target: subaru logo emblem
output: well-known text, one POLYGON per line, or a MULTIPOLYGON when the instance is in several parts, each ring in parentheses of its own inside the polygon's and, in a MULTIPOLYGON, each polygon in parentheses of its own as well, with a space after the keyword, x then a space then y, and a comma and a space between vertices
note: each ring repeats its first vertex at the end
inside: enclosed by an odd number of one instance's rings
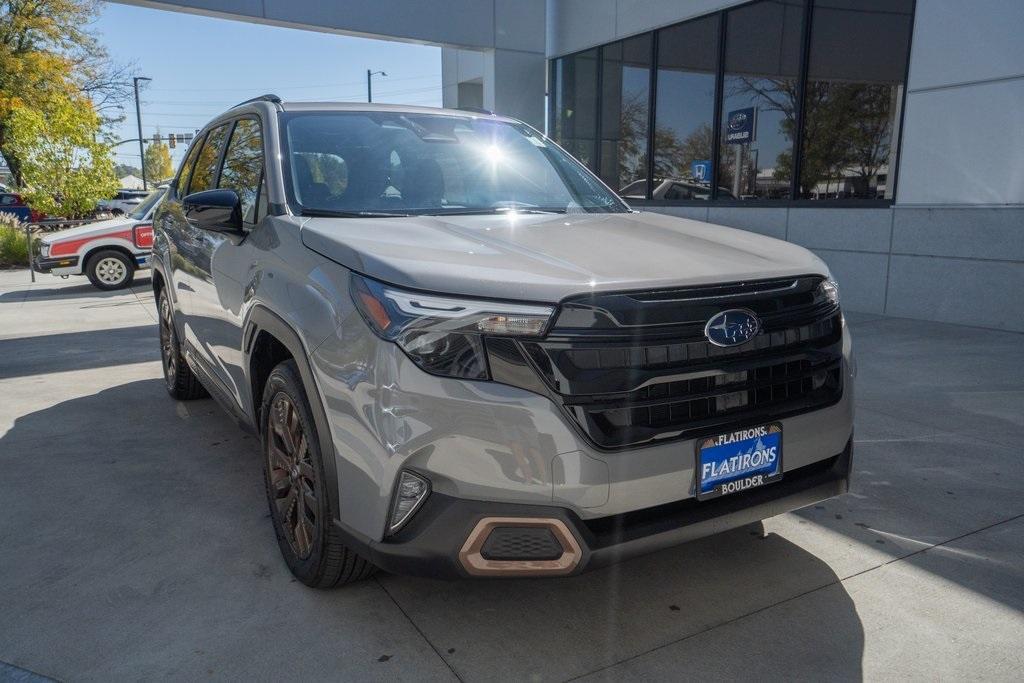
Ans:
POLYGON ((731 130, 738 130, 743 127, 746 123, 748 116, 744 113, 740 112, 733 115, 731 119, 729 120, 728 125, 731 130))
POLYGON ((704 333, 709 342, 717 346, 726 347, 740 345, 750 340, 759 332, 761 324, 759 319, 752 311, 745 309, 730 309, 721 312, 709 319, 705 327, 704 333))

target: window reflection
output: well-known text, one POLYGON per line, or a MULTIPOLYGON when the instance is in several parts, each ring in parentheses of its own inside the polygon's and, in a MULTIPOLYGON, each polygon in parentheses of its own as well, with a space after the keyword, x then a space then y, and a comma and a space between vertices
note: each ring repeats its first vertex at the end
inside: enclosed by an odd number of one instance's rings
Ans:
POLYGON ((913 16, 913 0, 759 0, 553 61, 552 136, 626 198, 675 200, 740 199, 772 200, 797 198, 808 199, 892 199, 900 118, 913 16), (656 68, 654 93, 649 92, 649 68, 656 68), (653 37, 657 36, 655 64, 649 64, 653 37), (722 94, 716 122, 716 85, 722 94), (654 117, 647 115, 654 99, 654 117), (803 24, 810 15, 809 34, 803 24))
POLYGON ((196 138, 192 143, 182 164, 175 187, 175 192, 177 197, 181 198, 187 195, 190 180, 196 158, 200 149, 204 142, 202 138, 196 138))
POLYGON ((801 37, 804 9, 803 0, 770 0, 746 6, 727 12, 725 72, 723 87, 719 182, 734 197, 742 199, 773 199, 790 197, 793 172, 792 150, 796 123, 801 37))
POLYGON ((620 189, 647 177, 647 158, 651 51, 653 38, 648 34, 605 46, 602 51, 601 174, 602 179, 613 188, 620 189))
POLYGON ((659 34, 656 113, 655 121, 653 198, 675 200, 711 198, 714 105, 718 52, 719 16, 714 16, 662 30, 659 34))
POLYGON ((805 120, 799 196, 814 199, 892 199, 892 189, 888 181, 895 166, 897 131, 911 27, 912 0, 895 0, 874 11, 855 0, 817 0, 815 4, 805 107, 805 120))
POLYGON ((556 64, 556 81, 555 104, 557 115, 555 119, 554 136, 567 151, 592 170, 596 171, 597 112, 598 52, 597 48, 558 60, 556 64))
POLYGON ((211 130, 206 137, 193 169, 188 192, 193 193, 213 189, 216 176, 216 170, 220 155, 220 151, 225 139, 229 124, 223 124, 211 130))
POLYGON ((262 138, 259 123, 255 120, 246 118, 238 121, 235 126, 226 152, 218 186, 234 190, 238 193, 241 203, 243 221, 251 223, 255 221, 255 211, 258 189, 263 169, 263 161, 262 138))

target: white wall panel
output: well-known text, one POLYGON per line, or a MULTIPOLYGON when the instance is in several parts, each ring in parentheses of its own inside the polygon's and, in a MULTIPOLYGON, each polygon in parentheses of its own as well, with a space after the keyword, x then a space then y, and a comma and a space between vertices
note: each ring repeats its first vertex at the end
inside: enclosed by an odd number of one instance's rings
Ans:
POLYGON ((902 153, 895 201, 900 205, 1001 205, 1024 204, 1024 78, 907 94, 902 153))
POLYGON ((952 84, 1024 75, 1024 0, 917 0, 910 72, 908 86, 910 91, 952 84))

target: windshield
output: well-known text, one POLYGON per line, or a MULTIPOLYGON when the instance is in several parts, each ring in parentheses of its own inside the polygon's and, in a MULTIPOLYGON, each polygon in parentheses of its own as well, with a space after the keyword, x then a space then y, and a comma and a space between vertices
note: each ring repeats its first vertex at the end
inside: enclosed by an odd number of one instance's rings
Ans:
POLYGON ((485 118, 394 112, 319 112, 284 114, 290 200, 303 215, 448 215, 511 212, 624 212, 630 209, 585 168, 528 126, 485 118))
POLYGON ((148 212, 156 205, 166 190, 161 189, 150 193, 145 198, 129 215, 133 220, 143 220, 148 212))

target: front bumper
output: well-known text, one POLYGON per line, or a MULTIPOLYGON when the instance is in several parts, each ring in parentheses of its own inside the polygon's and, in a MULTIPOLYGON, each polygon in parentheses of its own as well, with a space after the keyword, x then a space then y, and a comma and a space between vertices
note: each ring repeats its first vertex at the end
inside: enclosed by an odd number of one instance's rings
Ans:
POLYGON ((699 502, 692 498, 647 509, 587 520, 565 507, 484 502, 434 493, 406 527, 384 541, 365 543, 350 538, 354 546, 377 566, 395 573, 454 579, 482 575, 464 562, 467 540, 482 521, 491 518, 503 518, 510 526, 514 518, 555 520, 565 526, 578 546, 578 554, 565 571, 495 571, 494 576, 531 576, 576 574, 755 522, 847 492, 852 464, 852 435, 842 452, 815 463, 787 471, 783 480, 773 484, 709 501, 699 502))
POLYGON ((43 258, 39 255, 34 259, 33 264, 34 269, 38 272, 45 273, 49 273, 55 270, 72 270, 77 271, 79 260, 79 256, 73 256, 50 258, 43 258))
MULTIPOLYGON (((359 545, 373 548, 401 540, 442 500, 483 501, 498 513, 507 506, 522 511, 531 508, 562 510, 583 525, 676 505, 708 508, 693 502, 697 475, 694 458, 696 438, 677 439, 629 450, 601 451, 590 445, 556 404, 546 396, 504 383, 467 381, 427 375, 393 344, 376 338, 357 313, 352 315, 309 356, 334 446, 339 526, 359 545), (402 470, 412 471, 431 481, 431 499, 397 536, 385 536, 394 488, 402 470)), ((853 431, 854 386, 851 339, 844 328, 842 346, 844 382, 841 398, 832 405, 790 416, 767 415, 761 422, 736 421, 715 427, 716 434, 778 420, 784 425, 783 491, 794 474, 844 451, 853 431)))

